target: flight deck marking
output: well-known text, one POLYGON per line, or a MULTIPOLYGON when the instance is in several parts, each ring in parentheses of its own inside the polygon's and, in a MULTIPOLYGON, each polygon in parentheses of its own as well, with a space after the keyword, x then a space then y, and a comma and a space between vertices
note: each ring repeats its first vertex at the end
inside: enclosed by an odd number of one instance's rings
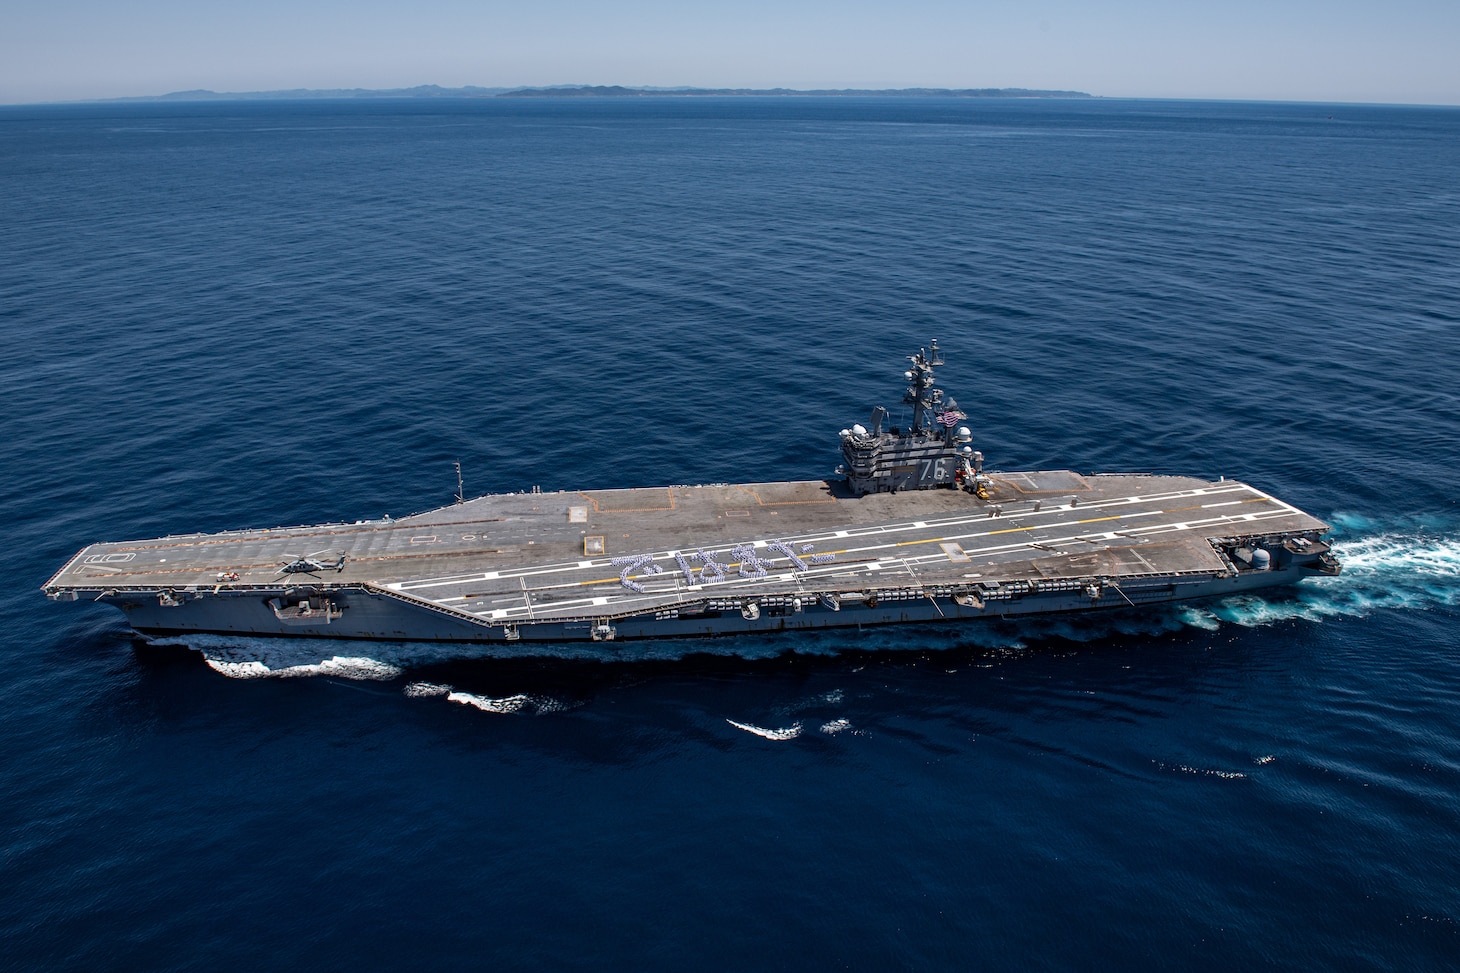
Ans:
MULTIPOLYGON (((1257 495, 1239 501, 1245 503, 1270 503, 1284 513, 1299 515, 1300 511, 1248 485, 1234 481, 1227 485, 1191 490, 1120 497, 1086 502, 1084 506, 1095 509, 1153 503, 1186 497, 1247 492, 1257 495)), ((817 540, 829 537, 868 536, 913 529, 905 523, 875 525, 857 532, 838 530, 826 535, 812 534, 804 535, 798 540, 817 540)), ((467 577, 417 579, 406 582, 396 582, 397 590, 412 590, 458 584, 478 578, 474 575, 467 577)), ((577 564, 553 565, 520 569, 522 574, 535 575, 557 573, 580 569, 577 564)), ((936 526, 948 526, 983 521, 985 514, 980 512, 955 516, 936 522, 936 526)), ((230 537, 202 543, 238 543, 264 539, 255 534, 241 538, 230 537)), ((1155 516, 1173 511, 1150 510, 1116 515, 1125 518, 1155 516)), ((1058 528, 1061 524, 1056 521, 1005 530, 1026 530, 1058 528)), ((187 543, 150 545, 161 549, 195 546, 187 543)), ((488 572, 483 581, 503 576, 503 572, 488 572)), ((287 535, 276 533, 274 537, 282 544, 287 535)), ((1086 523, 1105 518, 1090 518, 1079 522, 1086 523)), ((587 583, 603 583, 613 579, 603 579, 587 583)), ((511 576, 518 571, 508 570, 505 576, 511 576)), ((1030 511, 1020 515, 1026 517, 1037 512, 1030 511)), ((976 532, 967 536, 984 536, 976 532)))
POLYGON ((835 503, 839 501, 833 496, 828 496, 824 499, 806 500, 765 501, 756 490, 751 489, 747 486, 738 484, 733 487, 749 494, 755 498, 759 506, 770 506, 789 505, 835 503))
MULTIPOLYGON (((1028 548, 1029 544, 1000 545, 969 551, 970 555, 983 556, 995 556, 1012 553, 1018 550, 1028 548)), ((882 561, 874 561, 858 567, 870 574, 887 569, 882 561)), ((820 576, 846 576, 839 569, 848 566, 844 564, 837 570, 824 570, 806 573, 820 576)), ((737 587, 766 579, 751 578, 753 579, 733 579, 727 583, 729 587, 737 587)), ((1170 529, 1170 525, 1158 525, 1153 527, 1143 529, 1142 533, 1156 533, 1165 532, 1170 529)), ((1253 515, 1254 519, 1266 519, 1283 515, 1284 512, 1279 511, 1253 515)), ((1229 523, 1235 522, 1228 518, 1215 518, 1210 524, 1229 523)), ((871 550, 895 545, 877 545, 862 550, 871 550)), ((599 582, 580 582, 580 584, 605 583, 614 579, 605 579, 599 582)), ((918 560, 927 560, 936 559, 939 555, 930 555, 918 560)), ((1064 542, 1070 538, 1046 538, 1053 541, 1064 542)), ((652 593, 669 594, 669 590, 665 589, 661 592, 648 592, 652 593)), ((974 534, 968 536, 973 537, 985 535, 974 534)), ((1201 526, 1199 523, 1188 526, 1201 526)), ((792 576, 781 576, 787 578, 792 576)))
MULTIPOLYGON (((645 611, 663 603, 663 598, 675 594, 668 587, 660 589, 651 589, 640 595, 607 596, 603 604, 612 604, 620 611, 633 612, 635 605, 642 604, 645 611)), ((765 579, 727 579, 726 587, 737 588, 768 580, 785 581, 795 578, 800 581, 800 575, 784 574, 765 579)), ((1013 552, 1028 545, 1000 545, 967 553, 979 556, 996 556, 1013 552)), ((562 617, 580 604, 576 601, 555 604, 544 617, 562 617)), ((829 569, 811 572, 819 576, 848 577, 848 573, 842 570, 847 565, 841 565, 835 570, 829 569)), ((886 570, 888 565, 879 559, 861 567, 869 574, 886 570)), ((1250 515, 1255 519, 1269 519, 1284 515, 1286 510, 1250 515)), ((1166 573, 1156 568, 1132 549, 1132 554, 1154 574, 1166 573)), ((1168 531, 1169 524, 1144 529, 1143 533, 1158 533, 1168 531)), ((940 559, 940 554, 913 559, 918 563, 940 559)), ((504 617, 509 611, 498 609, 492 617, 504 617)), ((1230 518, 1214 518, 1214 523, 1232 522, 1230 518)), ((908 558, 901 558, 900 562, 906 565, 910 563, 908 558)), ((608 583, 617 579, 604 579, 601 583, 608 583)), ((600 607, 594 598, 594 607, 600 607)), ((1200 571, 1182 573, 1206 573, 1200 571)))
MULTIPOLYGON (((1242 484, 1235 482, 1232 486, 1194 491, 1181 491, 1175 494, 1123 497, 1091 502, 1086 507, 1095 507, 1155 502, 1200 494, 1217 494, 1250 490, 1260 495, 1239 502, 1261 502, 1265 500, 1283 508, 1282 513, 1292 513, 1296 510, 1242 484)), ((992 532, 975 532, 962 537, 969 538, 999 534, 1062 527, 1058 522, 1041 525, 1034 524, 992 532)), ((1159 515, 1173 511, 1152 510, 1126 513, 1097 518, 1082 519, 1076 523, 1089 523, 1110 520, 1159 515)), ((569 566, 548 566, 523 569, 520 574, 531 576, 556 573, 578 569, 582 562, 569 566)), ((855 535, 859 537, 899 530, 916 529, 906 524, 875 525, 855 535)), ((935 526, 948 526, 982 521, 986 518, 981 514, 962 515, 938 522, 935 526)), ((411 585, 412 589, 462 583, 457 581, 424 580, 411 585)), ((605 578, 570 583, 574 585, 592 585, 608 583, 618 579, 605 578)), ((833 554, 846 554, 855 550, 866 551, 889 545, 874 545, 869 547, 826 552, 833 554)), ((943 538, 894 543, 898 546, 940 542, 943 538)), ((848 531, 838 530, 829 535, 835 537, 853 536, 848 531)), ((755 542, 756 546, 767 546, 770 542, 762 540, 755 542)), ((805 535, 802 539, 815 539, 817 535, 805 535)), ((508 577, 518 572, 508 571, 508 577)), ((1195 525, 1186 525, 1186 530, 1195 525)))
POLYGON ((135 553, 109 553, 107 554, 94 554, 86 557, 83 563, 90 565, 96 565, 104 563, 127 563, 135 558, 135 553))
MULTIPOLYGON (((1211 520, 1179 525, 1156 525, 1142 529, 1140 533, 1154 533, 1190 529, 1194 527, 1234 522, 1231 518, 1219 517, 1211 520)), ((840 554, 867 552, 881 548, 941 542, 945 538, 934 538, 917 541, 872 545, 861 548, 843 550, 829 553, 840 554)), ((1039 529, 1034 525, 1017 528, 1008 528, 992 532, 974 532, 957 539, 965 539, 1039 529)), ((1007 553, 1033 545, 1027 544, 993 546, 977 553, 987 554, 1007 553)), ((556 573, 565 569, 558 567, 550 567, 523 571, 515 576, 520 578, 556 573)), ((619 578, 601 578, 569 583, 567 587, 600 585, 623 580, 619 578)), ((1119 519, 1126 517, 1154 515, 1164 511, 1148 511, 1103 518, 1093 518, 1089 521, 1119 519)), ((1282 511, 1263 515, 1250 515, 1244 519, 1281 515, 1282 511)), ((874 563, 867 570, 880 570, 882 565, 874 563)), ((537 590, 549 590, 563 585, 549 585, 537 590)), ((461 581, 437 583, 441 586, 462 583, 461 581)), ((765 579, 752 575, 748 580, 759 581, 765 579)), ((726 567, 739 568, 739 562, 733 562, 726 567)), ((1049 540, 1065 541, 1070 538, 1045 538, 1049 540)), ((646 576, 632 576, 636 581, 646 576)), ((737 578, 733 584, 742 583, 737 578)), ((983 518, 967 518, 971 521, 983 518)), ((1053 524, 1048 527, 1056 527, 1061 525, 1053 524)))
MULTIPOLYGON (((676 509, 676 503, 672 488, 664 487, 669 500, 669 507, 623 508, 611 508, 605 511, 601 508, 598 500, 589 494, 578 490, 578 495, 582 496, 592 504, 595 513, 625 513, 648 512, 661 512, 676 509)), ((632 488, 636 489, 643 489, 649 492, 657 492, 657 488, 632 488)), ((604 493, 613 493, 619 491, 600 491, 604 493)))
MULTIPOLYGON (((978 550, 969 551, 970 555, 983 556, 997 556, 1014 552, 1029 545, 1000 545, 978 550)), ((888 565, 882 561, 874 561, 858 567, 870 575, 887 569, 888 565)), ((845 577, 852 576, 841 570, 825 570, 813 573, 819 576, 845 577)), ((1257 519, 1267 519, 1284 515, 1282 511, 1253 515, 1257 519)), ((762 579, 751 579, 747 581, 736 579, 729 583, 729 587, 739 587, 762 579)), ((617 604, 627 605, 643 598, 620 598, 615 600, 617 604)), ((1164 532, 1168 529, 1166 525, 1145 529, 1146 533, 1164 532)), ((942 555, 928 555, 914 560, 918 562, 937 560, 942 555)), ((663 596, 672 593, 665 589, 661 591, 651 591, 647 593, 651 598, 655 595, 663 596)), ((1142 557, 1141 562, 1151 569, 1151 573, 1162 573, 1142 557)), ((1226 518, 1219 518, 1215 523, 1232 522, 1226 518)), ((1206 573, 1201 570, 1192 573, 1206 573)), ((783 579, 792 577, 786 574, 783 579)), ((1058 538, 1061 542, 1067 538, 1058 538)))

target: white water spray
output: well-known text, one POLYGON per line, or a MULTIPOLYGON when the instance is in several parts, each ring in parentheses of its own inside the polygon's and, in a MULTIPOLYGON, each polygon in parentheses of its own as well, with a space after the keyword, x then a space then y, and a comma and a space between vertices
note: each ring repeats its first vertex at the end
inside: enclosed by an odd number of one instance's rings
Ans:
POLYGON ((1333 617, 1361 617, 1377 609, 1402 609, 1460 605, 1460 539, 1422 534, 1385 533, 1334 543, 1333 550, 1344 569, 1337 578, 1312 578, 1294 589, 1296 597, 1270 600, 1262 594, 1245 595, 1189 607, 1182 612, 1182 621, 1199 628, 1214 629, 1224 622, 1251 627, 1294 619, 1317 621, 1333 617))

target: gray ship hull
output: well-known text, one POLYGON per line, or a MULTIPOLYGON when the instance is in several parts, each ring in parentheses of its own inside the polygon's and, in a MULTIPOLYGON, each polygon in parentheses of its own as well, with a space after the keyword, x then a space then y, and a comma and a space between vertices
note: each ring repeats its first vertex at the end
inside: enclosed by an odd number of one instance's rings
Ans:
POLYGON ((117 605, 137 632, 475 643, 600 641, 707 636, 1027 616, 1134 607, 1234 594, 1339 571, 1321 538, 1330 526, 1245 483, 1180 477, 1041 471, 979 475, 978 493, 952 487, 857 495, 839 480, 491 495, 400 519, 92 544, 76 554, 42 589, 53 601, 95 600, 117 605))

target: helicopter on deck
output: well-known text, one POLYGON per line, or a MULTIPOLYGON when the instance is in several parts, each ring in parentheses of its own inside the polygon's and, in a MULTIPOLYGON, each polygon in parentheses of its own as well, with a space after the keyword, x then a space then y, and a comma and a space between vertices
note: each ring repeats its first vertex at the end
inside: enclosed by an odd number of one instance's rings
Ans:
POLYGON ((281 575, 306 574, 312 576, 332 569, 337 573, 343 570, 347 560, 346 554, 340 554, 337 561, 332 564, 318 559, 319 555, 329 553, 325 550, 311 554, 297 557, 281 566, 281 575))

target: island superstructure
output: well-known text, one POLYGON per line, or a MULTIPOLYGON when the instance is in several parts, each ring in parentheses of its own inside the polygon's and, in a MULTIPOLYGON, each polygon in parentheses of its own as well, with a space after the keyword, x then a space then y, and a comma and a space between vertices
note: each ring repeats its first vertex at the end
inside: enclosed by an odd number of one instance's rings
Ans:
POLYGON ((841 432, 842 464, 835 479, 495 494, 467 500, 404 518, 95 543, 80 550, 42 588, 53 601, 96 600, 120 607, 134 630, 149 635, 201 634, 492 643, 706 636, 850 626, 981 619, 1134 607, 1242 592, 1340 571, 1323 538, 1329 525, 1245 482, 1147 474, 1085 474, 1066 470, 989 473, 957 402, 936 386, 934 369, 943 363, 936 340, 909 359, 903 403, 912 408, 908 427, 889 427, 886 407, 841 432))

